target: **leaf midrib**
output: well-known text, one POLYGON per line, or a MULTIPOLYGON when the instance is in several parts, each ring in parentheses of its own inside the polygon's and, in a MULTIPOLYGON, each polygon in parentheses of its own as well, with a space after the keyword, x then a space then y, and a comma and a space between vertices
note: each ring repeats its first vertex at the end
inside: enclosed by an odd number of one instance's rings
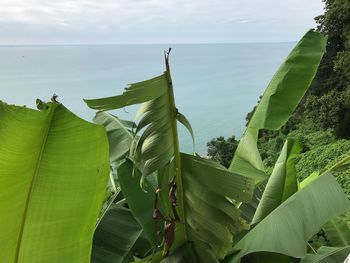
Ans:
MULTIPOLYGON (((176 184, 176 190, 177 208, 181 224, 177 224, 179 230, 180 236, 179 240, 181 244, 188 240, 186 226, 185 222, 186 218, 184 200, 183 184, 182 180, 181 165, 181 159, 180 154, 178 134, 177 125, 177 110, 175 102, 175 98, 174 94, 169 62, 169 52, 168 55, 165 55, 166 75, 167 85, 168 87, 167 92, 170 110, 171 117, 172 133, 174 149, 175 172, 176 184)), ((177 238, 175 236, 175 241, 177 238)))
POLYGON ((37 176, 39 172, 40 165, 47 140, 48 136, 52 123, 54 112, 57 106, 57 104, 52 104, 48 107, 50 107, 50 111, 48 119, 48 124, 44 133, 44 136, 42 141, 40 150, 35 169, 31 183, 28 193, 22 220, 19 234, 17 242, 16 252, 15 256, 14 263, 18 263, 19 261, 19 257, 23 235, 25 225, 27 217, 29 205, 30 203, 33 191, 37 176))

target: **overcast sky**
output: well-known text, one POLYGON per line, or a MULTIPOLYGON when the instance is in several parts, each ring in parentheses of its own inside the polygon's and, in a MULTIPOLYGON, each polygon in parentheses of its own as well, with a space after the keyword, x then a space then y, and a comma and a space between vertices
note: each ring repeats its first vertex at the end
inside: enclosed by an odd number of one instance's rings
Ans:
POLYGON ((234 42, 270 42, 293 41, 297 40, 310 28, 315 26, 313 18, 323 13, 323 4, 321 0, 0 0, 0 45, 23 44, 87 44, 110 43, 211 43, 234 42))

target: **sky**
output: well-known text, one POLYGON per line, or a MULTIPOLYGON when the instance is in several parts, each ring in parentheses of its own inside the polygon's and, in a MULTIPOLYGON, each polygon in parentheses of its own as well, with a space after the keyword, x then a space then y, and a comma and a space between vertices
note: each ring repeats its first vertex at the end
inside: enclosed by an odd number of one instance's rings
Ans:
POLYGON ((296 41, 310 28, 315 26, 314 17, 323 13, 324 5, 321 0, 0 0, 0 45, 67 44, 109 44, 182 43, 223 43, 246 42, 281 42, 296 41))

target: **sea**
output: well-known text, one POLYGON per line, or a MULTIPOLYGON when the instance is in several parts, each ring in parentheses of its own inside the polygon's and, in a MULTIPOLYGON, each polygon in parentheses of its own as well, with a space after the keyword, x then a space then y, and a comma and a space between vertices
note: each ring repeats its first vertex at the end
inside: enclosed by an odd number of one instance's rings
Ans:
MULTIPOLYGON (((98 98, 119 95, 128 84, 148 79, 162 74, 165 69, 163 51, 171 46, 170 63, 177 108, 191 122, 195 136, 195 151, 205 156, 207 152, 207 141, 220 136, 235 136, 238 140, 244 131, 246 114, 251 111, 264 91, 273 75, 296 43, 290 42, 285 43, 244 43, 222 44, 181 44, 171 45, 167 44, 141 45, 100 45, 0 46, 0 99, 10 104, 24 105, 35 108, 35 102, 37 98, 48 102, 54 93, 71 112, 90 122, 96 113, 85 105, 83 98, 98 98)), ((179 127, 180 149, 185 152, 193 152, 192 138, 183 127, 179 127)), ((133 120, 136 108, 132 106, 112 112, 121 118, 133 120)))

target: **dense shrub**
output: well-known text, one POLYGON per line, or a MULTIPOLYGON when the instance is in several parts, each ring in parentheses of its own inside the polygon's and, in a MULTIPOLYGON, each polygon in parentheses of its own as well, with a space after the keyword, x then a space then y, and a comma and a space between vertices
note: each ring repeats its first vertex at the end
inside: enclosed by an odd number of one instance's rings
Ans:
POLYGON ((226 139, 222 136, 219 137, 214 139, 213 139, 209 142, 207 144, 208 149, 207 150, 208 156, 212 159, 219 162, 220 163, 224 166, 228 168, 233 157, 233 155, 237 147, 238 143, 234 136, 229 137, 226 139))

